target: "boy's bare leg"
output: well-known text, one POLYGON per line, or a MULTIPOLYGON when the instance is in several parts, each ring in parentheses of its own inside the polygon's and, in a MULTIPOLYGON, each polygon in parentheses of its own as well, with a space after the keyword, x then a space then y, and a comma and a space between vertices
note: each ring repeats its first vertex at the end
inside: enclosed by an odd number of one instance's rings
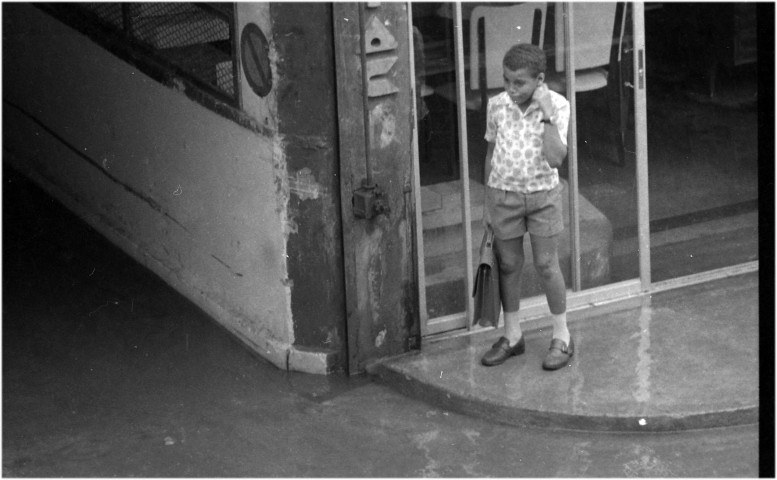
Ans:
POLYGON ((505 323, 505 336, 513 347, 522 337, 522 332, 518 318, 520 302, 521 274, 524 262, 523 236, 513 239, 505 240, 495 239, 495 247, 499 260, 499 273, 500 287, 505 323))
POLYGON ((541 237, 532 235, 531 240, 535 267, 542 283, 552 316, 553 332, 553 338, 560 339, 569 345, 570 335, 567 325, 566 312, 566 288, 563 276, 560 269, 557 250, 558 235, 550 237, 541 237))

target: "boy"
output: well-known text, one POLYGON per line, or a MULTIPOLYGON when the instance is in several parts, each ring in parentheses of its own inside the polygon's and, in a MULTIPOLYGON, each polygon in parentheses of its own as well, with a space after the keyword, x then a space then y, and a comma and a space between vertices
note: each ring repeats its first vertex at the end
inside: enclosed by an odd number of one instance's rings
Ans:
POLYGON ((512 356, 524 353, 525 343, 518 320, 521 274, 524 261, 523 236, 529 232, 533 252, 534 264, 541 281, 553 318, 553 332, 550 348, 542 367, 551 371, 567 365, 574 352, 574 345, 567 327, 566 312, 566 287, 560 270, 557 251, 558 236, 563 230, 560 182, 557 169, 567 155, 566 139, 570 110, 568 101, 562 96, 549 90, 545 82, 546 59, 543 50, 531 44, 519 44, 510 48, 503 60, 505 91, 489 100, 487 110, 486 140, 489 146, 485 163, 486 197, 483 222, 495 232, 494 250, 499 261, 499 278, 505 322, 505 333, 481 359, 485 366, 499 365, 512 356))

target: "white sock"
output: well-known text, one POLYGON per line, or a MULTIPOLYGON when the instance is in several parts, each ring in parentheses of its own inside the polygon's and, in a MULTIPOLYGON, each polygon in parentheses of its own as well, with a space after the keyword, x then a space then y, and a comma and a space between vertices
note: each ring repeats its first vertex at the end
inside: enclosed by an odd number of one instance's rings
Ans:
POLYGON ((570 333, 567 327, 567 321, 566 312, 559 314, 552 314, 552 319, 553 333, 552 338, 559 339, 563 341, 568 345, 570 340, 570 333))
POLYGON ((519 320, 519 311, 513 312, 504 312, 505 328, 505 336, 508 340, 511 347, 515 346, 522 337, 522 332, 519 320))

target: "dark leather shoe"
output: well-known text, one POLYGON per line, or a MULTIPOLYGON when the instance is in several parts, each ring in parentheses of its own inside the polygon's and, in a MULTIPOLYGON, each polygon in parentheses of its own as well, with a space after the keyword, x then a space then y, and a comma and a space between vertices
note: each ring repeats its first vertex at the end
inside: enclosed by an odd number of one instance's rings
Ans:
POLYGON ((516 345, 512 347, 509 346, 509 340, 505 337, 501 337, 481 359, 481 363, 486 366, 495 366, 504 363, 509 357, 521 354, 525 352, 525 341, 523 335, 516 345))
POLYGON ((567 365, 574 352, 574 342, 570 337, 569 345, 559 339, 552 339, 550 349, 543 362, 543 368, 547 370, 555 370, 567 365))

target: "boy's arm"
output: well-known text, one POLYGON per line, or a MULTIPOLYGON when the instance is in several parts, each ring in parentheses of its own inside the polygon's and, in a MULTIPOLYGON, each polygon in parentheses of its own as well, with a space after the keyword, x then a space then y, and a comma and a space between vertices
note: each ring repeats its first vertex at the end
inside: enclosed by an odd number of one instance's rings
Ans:
POLYGON ((488 142, 488 146, 484 164, 484 186, 487 186, 491 170, 491 162, 493 155, 495 147, 495 142, 488 142))
POLYGON ((485 200, 485 196, 487 195, 488 181, 490 175, 491 169, 491 162, 493 155, 495 147, 495 142, 488 142, 488 147, 486 156, 484 164, 484 191, 483 214, 483 223, 484 227, 490 226, 491 222, 490 217, 490 213, 487 207, 487 203, 485 200))
MULTIPOLYGON (((567 155, 567 148, 561 138, 557 125, 550 123, 544 123, 543 142, 543 151, 550 167, 555 168, 560 167, 567 155)), ((554 108, 547 85, 543 83, 535 91, 533 96, 537 100, 543 115, 543 122, 550 122, 555 112, 554 108)))
POLYGON ((551 123, 545 123, 543 135, 543 150, 548 163, 550 167, 555 168, 561 166, 567 155, 567 147, 562 141, 557 126, 551 123))

